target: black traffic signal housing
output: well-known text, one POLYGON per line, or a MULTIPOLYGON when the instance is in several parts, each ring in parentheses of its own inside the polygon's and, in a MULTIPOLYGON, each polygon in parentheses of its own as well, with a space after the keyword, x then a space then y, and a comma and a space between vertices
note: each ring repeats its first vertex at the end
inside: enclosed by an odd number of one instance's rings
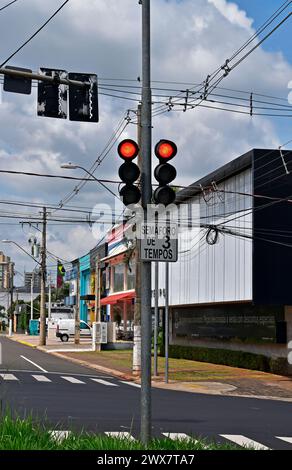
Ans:
POLYGON ((124 205, 127 206, 131 204, 136 204, 140 201, 141 197, 141 193, 139 188, 133 184, 133 183, 139 179, 140 175, 140 170, 138 166, 132 161, 136 158, 139 152, 139 148, 136 142, 130 139, 126 139, 119 143, 118 149, 118 153, 120 157, 124 160, 124 163, 120 166, 119 171, 119 176, 124 185, 119 192, 122 199, 124 205))
POLYGON ((155 190, 153 196, 154 202, 157 204, 161 204, 165 206, 171 204, 175 201, 176 195, 174 189, 168 185, 176 178, 177 173, 175 167, 167 162, 176 156, 177 152, 177 147, 175 143, 171 141, 163 139, 158 142, 155 147, 155 154, 159 161, 159 165, 155 168, 154 173, 155 179, 158 181, 159 185, 155 190))

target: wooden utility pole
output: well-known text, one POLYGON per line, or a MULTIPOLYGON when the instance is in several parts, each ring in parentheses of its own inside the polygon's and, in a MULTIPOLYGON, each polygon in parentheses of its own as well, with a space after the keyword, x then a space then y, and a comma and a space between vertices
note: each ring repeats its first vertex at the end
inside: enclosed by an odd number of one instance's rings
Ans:
POLYGON ((100 257, 98 257, 96 264, 96 270, 95 289, 95 322, 101 322, 101 308, 100 304, 101 292, 101 276, 100 261, 100 257))
POLYGON ((41 265, 40 269, 41 279, 41 293, 40 314, 40 328, 39 345, 43 346, 46 345, 46 242, 47 220, 47 211, 45 206, 43 209, 43 223, 42 236, 41 259, 41 265))

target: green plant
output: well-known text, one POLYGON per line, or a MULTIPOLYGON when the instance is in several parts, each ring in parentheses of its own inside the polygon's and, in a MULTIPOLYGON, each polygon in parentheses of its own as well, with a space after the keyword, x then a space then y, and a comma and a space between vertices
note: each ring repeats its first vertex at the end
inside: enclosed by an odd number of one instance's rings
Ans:
POLYGON ((270 358, 269 363, 270 372, 275 374, 284 375, 288 375, 288 362, 286 358, 276 357, 278 358, 270 358))
POLYGON ((270 371, 270 360, 266 356, 242 351, 236 351, 214 348, 198 347, 174 345, 169 345, 169 356, 173 358, 179 358, 204 362, 208 362, 216 364, 221 364, 236 367, 262 371, 266 372, 270 371))
POLYGON ((147 446, 143 445, 139 440, 133 440, 122 438, 109 437, 104 434, 95 434, 83 432, 77 433, 73 431, 63 440, 54 438, 51 434, 46 419, 42 420, 42 424, 31 416, 24 420, 19 417, 12 418, 12 413, 7 412, 0 420, 0 449, 3 450, 171 450, 239 450, 239 447, 228 443, 224 444, 215 442, 214 440, 207 440, 199 436, 180 440, 173 441, 167 438, 157 439, 152 439, 147 446))

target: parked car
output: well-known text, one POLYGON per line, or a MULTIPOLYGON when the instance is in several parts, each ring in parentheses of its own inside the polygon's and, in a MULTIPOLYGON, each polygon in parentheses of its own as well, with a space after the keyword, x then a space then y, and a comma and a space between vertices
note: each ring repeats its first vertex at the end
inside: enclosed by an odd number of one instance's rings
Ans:
MULTIPOLYGON (((75 335, 75 320, 73 319, 62 319, 58 321, 56 331, 56 337, 60 338, 62 342, 68 342, 70 335, 71 337, 75 335)), ((92 335, 92 331, 91 327, 84 321, 82 319, 80 322, 80 337, 91 337, 92 335)))

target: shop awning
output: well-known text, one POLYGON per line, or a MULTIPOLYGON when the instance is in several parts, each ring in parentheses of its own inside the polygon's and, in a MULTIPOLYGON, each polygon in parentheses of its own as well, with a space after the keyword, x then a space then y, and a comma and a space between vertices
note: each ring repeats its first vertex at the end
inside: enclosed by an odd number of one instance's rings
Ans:
POLYGON ((101 299, 100 304, 103 305, 108 305, 115 304, 119 301, 125 300, 131 300, 136 297, 135 290, 131 290, 131 291, 122 292, 114 294, 112 294, 106 297, 101 299))

